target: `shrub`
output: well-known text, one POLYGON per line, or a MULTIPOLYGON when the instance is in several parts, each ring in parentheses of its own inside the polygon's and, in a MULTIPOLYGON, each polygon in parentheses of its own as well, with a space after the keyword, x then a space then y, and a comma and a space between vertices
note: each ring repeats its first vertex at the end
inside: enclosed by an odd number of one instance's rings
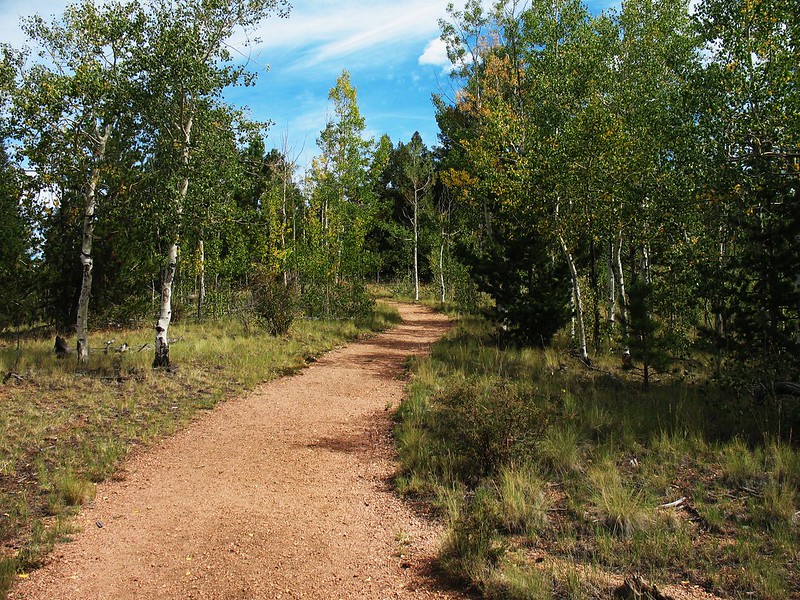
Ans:
POLYGON ((296 312, 296 295, 292 287, 286 285, 279 278, 259 273, 251 287, 253 311, 260 326, 272 335, 282 336, 287 334, 294 320, 296 312))
POLYGON ((366 286, 359 282, 352 282, 323 283, 306 285, 303 291, 301 299, 302 307, 306 315, 313 318, 326 318, 337 319, 366 317, 373 309, 375 305, 375 301, 366 286))
POLYGON ((455 458, 464 480, 477 480, 493 472, 498 468, 515 460, 524 460, 534 446, 536 439, 546 425, 547 418, 543 409, 544 403, 523 385, 485 377, 467 379, 440 393, 434 398, 431 420, 435 435, 455 458))

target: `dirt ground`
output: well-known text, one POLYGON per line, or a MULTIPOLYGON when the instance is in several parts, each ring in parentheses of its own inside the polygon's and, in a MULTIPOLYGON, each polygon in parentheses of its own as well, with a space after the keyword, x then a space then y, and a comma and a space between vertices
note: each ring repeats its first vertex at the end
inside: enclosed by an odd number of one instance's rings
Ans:
POLYGON ((459 598, 458 593, 441 588, 429 572, 440 534, 435 524, 393 495, 389 482, 394 469, 390 415, 402 397, 404 361, 411 354, 424 353, 447 326, 446 318, 416 306, 398 305, 405 322, 392 331, 331 353, 297 375, 266 383, 247 396, 224 403, 184 431, 128 461, 121 480, 100 484, 95 501, 77 517, 82 531, 69 543, 58 546, 45 567, 18 582, 9 596, 14 599, 124 599, 401 598, 459 598))

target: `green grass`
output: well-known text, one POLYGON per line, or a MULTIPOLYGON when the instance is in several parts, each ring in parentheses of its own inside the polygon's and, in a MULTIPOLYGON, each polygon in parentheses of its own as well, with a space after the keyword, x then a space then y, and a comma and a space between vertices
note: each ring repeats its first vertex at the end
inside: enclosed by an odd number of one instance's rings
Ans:
POLYGON ((486 597, 508 600, 548 600, 553 597, 554 581, 552 575, 540 569, 526 564, 523 557, 508 557, 490 573, 482 591, 486 597))
POLYGON ((184 427, 203 411, 262 382, 298 370, 323 353, 356 338, 388 327, 400 321, 398 311, 379 302, 373 315, 354 321, 296 320, 287 336, 275 337, 255 332, 240 321, 191 323, 177 322, 170 328, 172 362, 177 368, 174 372, 152 371, 152 330, 124 330, 92 333, 90 348, 104 349, 106 339, 115 338, 114 346, 126 342, 132 350, 123 354, 92 352, 87 365, 78 367, 73 357, 59 360, 53 355, 51 338, 23 341, 19 355, 15 347, 0 347, 0 372, 16 371, 22 380, 12 379, 0 389, 0 516, 0 598, 16 576, 38 566, 54 543, 71 533, 69 522, 76 508, 94 497, 94 484, 114 475, 132 448, 147 445, 184 427))
POLYGON ((538 442, 537 447, 539 460, 546 466, 548 472, 560 476, 574 474, 580 471, 581 463, 580 438, 577 430, 573 425, 567 423, 554 426, 546 430, 538 442))
POLYGON ((547 526, 550 501, 546 485, 533 465, 527 464, 521 467, 511 464, 502 466, 496 478, 500 518, 505 531, 512 534, 517 533, 535 537, 547 526))
POLYGON ((397 479, 401 491, 428 497, 444 518, 447 531, 439 566, 492 598, 607 598, 613 594, 601 576, 587 578, 586 573, 640 574, 658 585, 690 583, 725 597, 786 600, 800 596, 800 454, 795 438, 799 425, 769 403, 747 403, 729 396, 698 371, 685 381, 682 374, 660 373, 648 392, 643 392, 639 375, 616 368, 613 361, 600 356, 589 371, 559 345, 541 350, 496 347, 490 324, 472 317, 462 319, 425 359, 414 360, 407 398, 398 409, 396 436, 401 463, 397 479), (546 570, 539 561, 543 558, 575 568, 546 570), (685 498, 677 507, 661 506, 685 498))

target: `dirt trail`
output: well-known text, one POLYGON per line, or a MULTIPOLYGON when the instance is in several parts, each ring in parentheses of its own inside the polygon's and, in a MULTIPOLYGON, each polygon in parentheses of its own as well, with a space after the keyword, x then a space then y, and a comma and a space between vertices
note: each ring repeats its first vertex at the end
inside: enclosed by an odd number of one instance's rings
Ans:
POLYGON ((440 532, 393 495, 387 481, 394 468, 388 404, 397 405, 403 392, 402 369, 407 355, 424 352, 447 327, 446 319, 419 307, 399 306, 405 323, 390 332, 326 355, 316 364, 298 374, 263 385, 248 396, 225 403, 187 429, 127 463, 124 480, 99 485, 96 500, 77 518, 83 529, 72 542, 57 547, 46 566, 18 583, 9 596, 14 599, 90 599, 167 598, 171 599, 352 598, 456 598, 460 596, 439 588, 427 574, 440 532))

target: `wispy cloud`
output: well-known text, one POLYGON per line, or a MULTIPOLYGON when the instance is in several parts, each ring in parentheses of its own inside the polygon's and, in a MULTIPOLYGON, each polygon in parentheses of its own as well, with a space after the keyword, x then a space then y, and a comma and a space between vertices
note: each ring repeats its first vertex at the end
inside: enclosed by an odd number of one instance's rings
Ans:
POLYGON ((438 19, 446 14, 447 0, 416 0, 400 3, 393 1, 379 0, 370 2, 351 0, 337 3, 327 1, 296 3, 291 16, 288 20, 266 20, 255 34, 262 40, 256 48, 264 57, 274 53, 286 54, 288 50, 294 50, 291 66, 298 69, 306 69, 321 66, 357 55, 360 61, 371 60, 377 63, 389 59, 392 48, 420 45, 438 33, 438 19))

